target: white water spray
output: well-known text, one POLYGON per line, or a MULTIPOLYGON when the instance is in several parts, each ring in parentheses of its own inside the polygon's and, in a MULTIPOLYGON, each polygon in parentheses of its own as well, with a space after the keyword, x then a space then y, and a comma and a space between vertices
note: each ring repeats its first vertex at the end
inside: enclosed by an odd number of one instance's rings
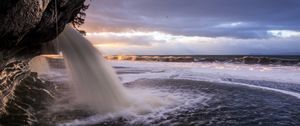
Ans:
POLYGON ((107 64, 102 56, 98 50, 86 39, 78 32, 69 26, 67 26, 61 35, 58 37, 60 41, 59 46, 62 51, 65 62, 69 72, 71 76, 72 82, 76 93, 75 93, 80 102, 85 104, 91 109, 96 110, 101 113, 118 111, 123 108, 128 106, 129 103, 127 99, 127 96, 116 74, 113 70, 111 66, 107 64))

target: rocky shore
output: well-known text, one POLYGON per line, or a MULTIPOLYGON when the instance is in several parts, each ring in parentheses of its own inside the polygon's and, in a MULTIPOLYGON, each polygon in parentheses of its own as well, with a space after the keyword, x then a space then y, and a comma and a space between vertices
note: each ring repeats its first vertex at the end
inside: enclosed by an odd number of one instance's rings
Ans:
POLYGON ((0 54, 0 125, 6 126, 23 125, 39 125, 39 111, 43 110, 46 106, 53 98, 53 94, 55 94, 55 86, 49 82, 41 80, 37 75, 37 73, 31 72, 28 63, 33 57, 44 53, 43 47, 56 38, 66 25, 74 20, 79 12, 82 10, 85 0, 5 0, 1 0, 0 5, 0 54))

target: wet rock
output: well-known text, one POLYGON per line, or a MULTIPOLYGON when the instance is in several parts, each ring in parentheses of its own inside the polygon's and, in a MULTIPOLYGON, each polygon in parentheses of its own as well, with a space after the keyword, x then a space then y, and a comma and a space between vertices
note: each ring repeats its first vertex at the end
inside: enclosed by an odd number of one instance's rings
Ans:
POLYGON ((18 47, 26 47, 35 45, 36 46, 43 42, 47 42, 54 39, 64 28, 66 24, 72 21, 80 10, 85 0, 25 0, 2 0, 0 3, 0 17, 1 15, 0 24, 0 49, 10 49, 18 47), (55 7, 55 1, 57 1, 57 10, 55 7), (57 13, 57 21, 56 18, 56 11, 57 13))
POLYGON ((48 82, 43 81, 38 78, 36 73, 31 72, 28 65, 28 61, 35 56, 42 54, 42 46, 48 42, 56 38, 63 30, 66 24, 72 21, 82 9, 85 0, 1 0, 0 3, 0 60, 0 125, 18 125, 36 125, 39 121, 39 111, 45 109, 46 105, 51 101, 54 90, 54 86, 48 82))
POLYGON ((49 105, 54 98, 55 86, 49 82, 42 81, 37 77, 37 73, 30 72, 28 68, 29 66, 24 62, 16 60, 17 61, 12 61, 5 65, 5 69, 1 71, 0 88, 0 96, 1 100, 0 109, 0 125, 8 125, 6 126, 15 125, 35 125, 39 123, 39 119, 38 112, 46 109, 46 106, 49 105))

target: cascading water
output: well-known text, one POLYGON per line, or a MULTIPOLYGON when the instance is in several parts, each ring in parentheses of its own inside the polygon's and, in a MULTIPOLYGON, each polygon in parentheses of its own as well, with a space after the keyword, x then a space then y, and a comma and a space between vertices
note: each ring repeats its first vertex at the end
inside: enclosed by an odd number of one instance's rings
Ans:
POLYGON ((70 73, 73 85, 71 86, 75 89, 76 95, 80 102, 86 105, 91 109, 96 110, 101 113, 117 111, 129 105, 129 103, 127 99, 127 95, 124 90, 116 74, 113 70, 112 67, 107 64, 99 51, 86 39, 78 32, 69 26, 67 26, 63 32, 59 37, 59 47, 61 50, 69 73, 70 73))

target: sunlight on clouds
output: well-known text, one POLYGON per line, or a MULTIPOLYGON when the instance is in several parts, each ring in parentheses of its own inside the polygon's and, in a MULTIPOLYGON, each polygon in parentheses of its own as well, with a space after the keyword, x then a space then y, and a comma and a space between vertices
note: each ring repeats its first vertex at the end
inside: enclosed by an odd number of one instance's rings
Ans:
POLYGON ((151 32, 133 31, 128 32, 109 32, 87 33, 87 38, 98 48, 102 50, 103 54, 112 55, 110 54, 119 55, 162 55, 195 54, 193 55, 200 54, 243 54, 260 54, 261 52, 266 53, 283 53, 288 52, 284 50, 289 50, 289 52, 297 52, 299 46, 298 40, 299 32, 289 31, 271 31, 273 37, 265 39, 241 39, 225 37, 209 37, 193 36, 175 35, 163 32, 155 31, 151 32))
POLYGON ((267 32, 273 36, 283 38, 296 37, 300 37, 300 32, 296 31, 286 30, 271 30, 267 32))
POLYGON ((117 44, 94 44, 95 47, 106 48, 114 48, 121 47, 121 45, 117 44))
POLYGON ((145 32, 133 31, 131 32, 98 32, 88 33, 85 35, 90 36, 112 36, 127 37, 143 36, 157 36, 158 39, 164 39, 164 38, 166 34, 166 33, 156 31, 152 32, 145 32))
MULTIPOLYGON (((148 41, 151 41, 152 44, 166 42, 166 43, 173 42, 182 42, 186 43, 193 42, 211 42, 212 38, 206 37, 191 36, 175 35, 170 34, 162 32, 156 31, 150 32, 146 32, 135 31, 131 32, 100 32, 88 33, 86 34, 88 39, 91 39, 92 42, 95 42, 95 38, 98 38, 106 41, 98 42, 95 43, 99 44, 105 44, 109 43, 112 44, 116 44, 115 40, 132 40, 139 41, 143 42, 142 38, 143 39, 147 38, 148 41), (102 38, 109 38, 113 40, 111 41, 102 38), (137 38, 137 37, 141 39, 139 40, 137 40, 133 38, 137 38)), ((132 44, 124 41, 123 45, 127 43, 128 45, 132 44)), ((118 43, 121 44, 123 43, 118 43)), ((140 44, 143 45, 145 44, 140 44)))
POLYGON ((151 32, 131 31, 133 32, 109 32, 87 33, 87 37, 94 45, 94 46, 102 50, 104 54, 142 54, 140 55, 147 54, 149 55, 154 54, 189 54, 201 51, 199 48, 207 48, 215 43, 214 38, 204 37, 192 36, 174 35, 162 32, 155 31, 151 32))
POLYGON ((247 24, 243 22, 232 22, 230 23, 226 23, 220 24, 215 27, 220 28, 232 28, 241 26, 245 26, 247 24))

